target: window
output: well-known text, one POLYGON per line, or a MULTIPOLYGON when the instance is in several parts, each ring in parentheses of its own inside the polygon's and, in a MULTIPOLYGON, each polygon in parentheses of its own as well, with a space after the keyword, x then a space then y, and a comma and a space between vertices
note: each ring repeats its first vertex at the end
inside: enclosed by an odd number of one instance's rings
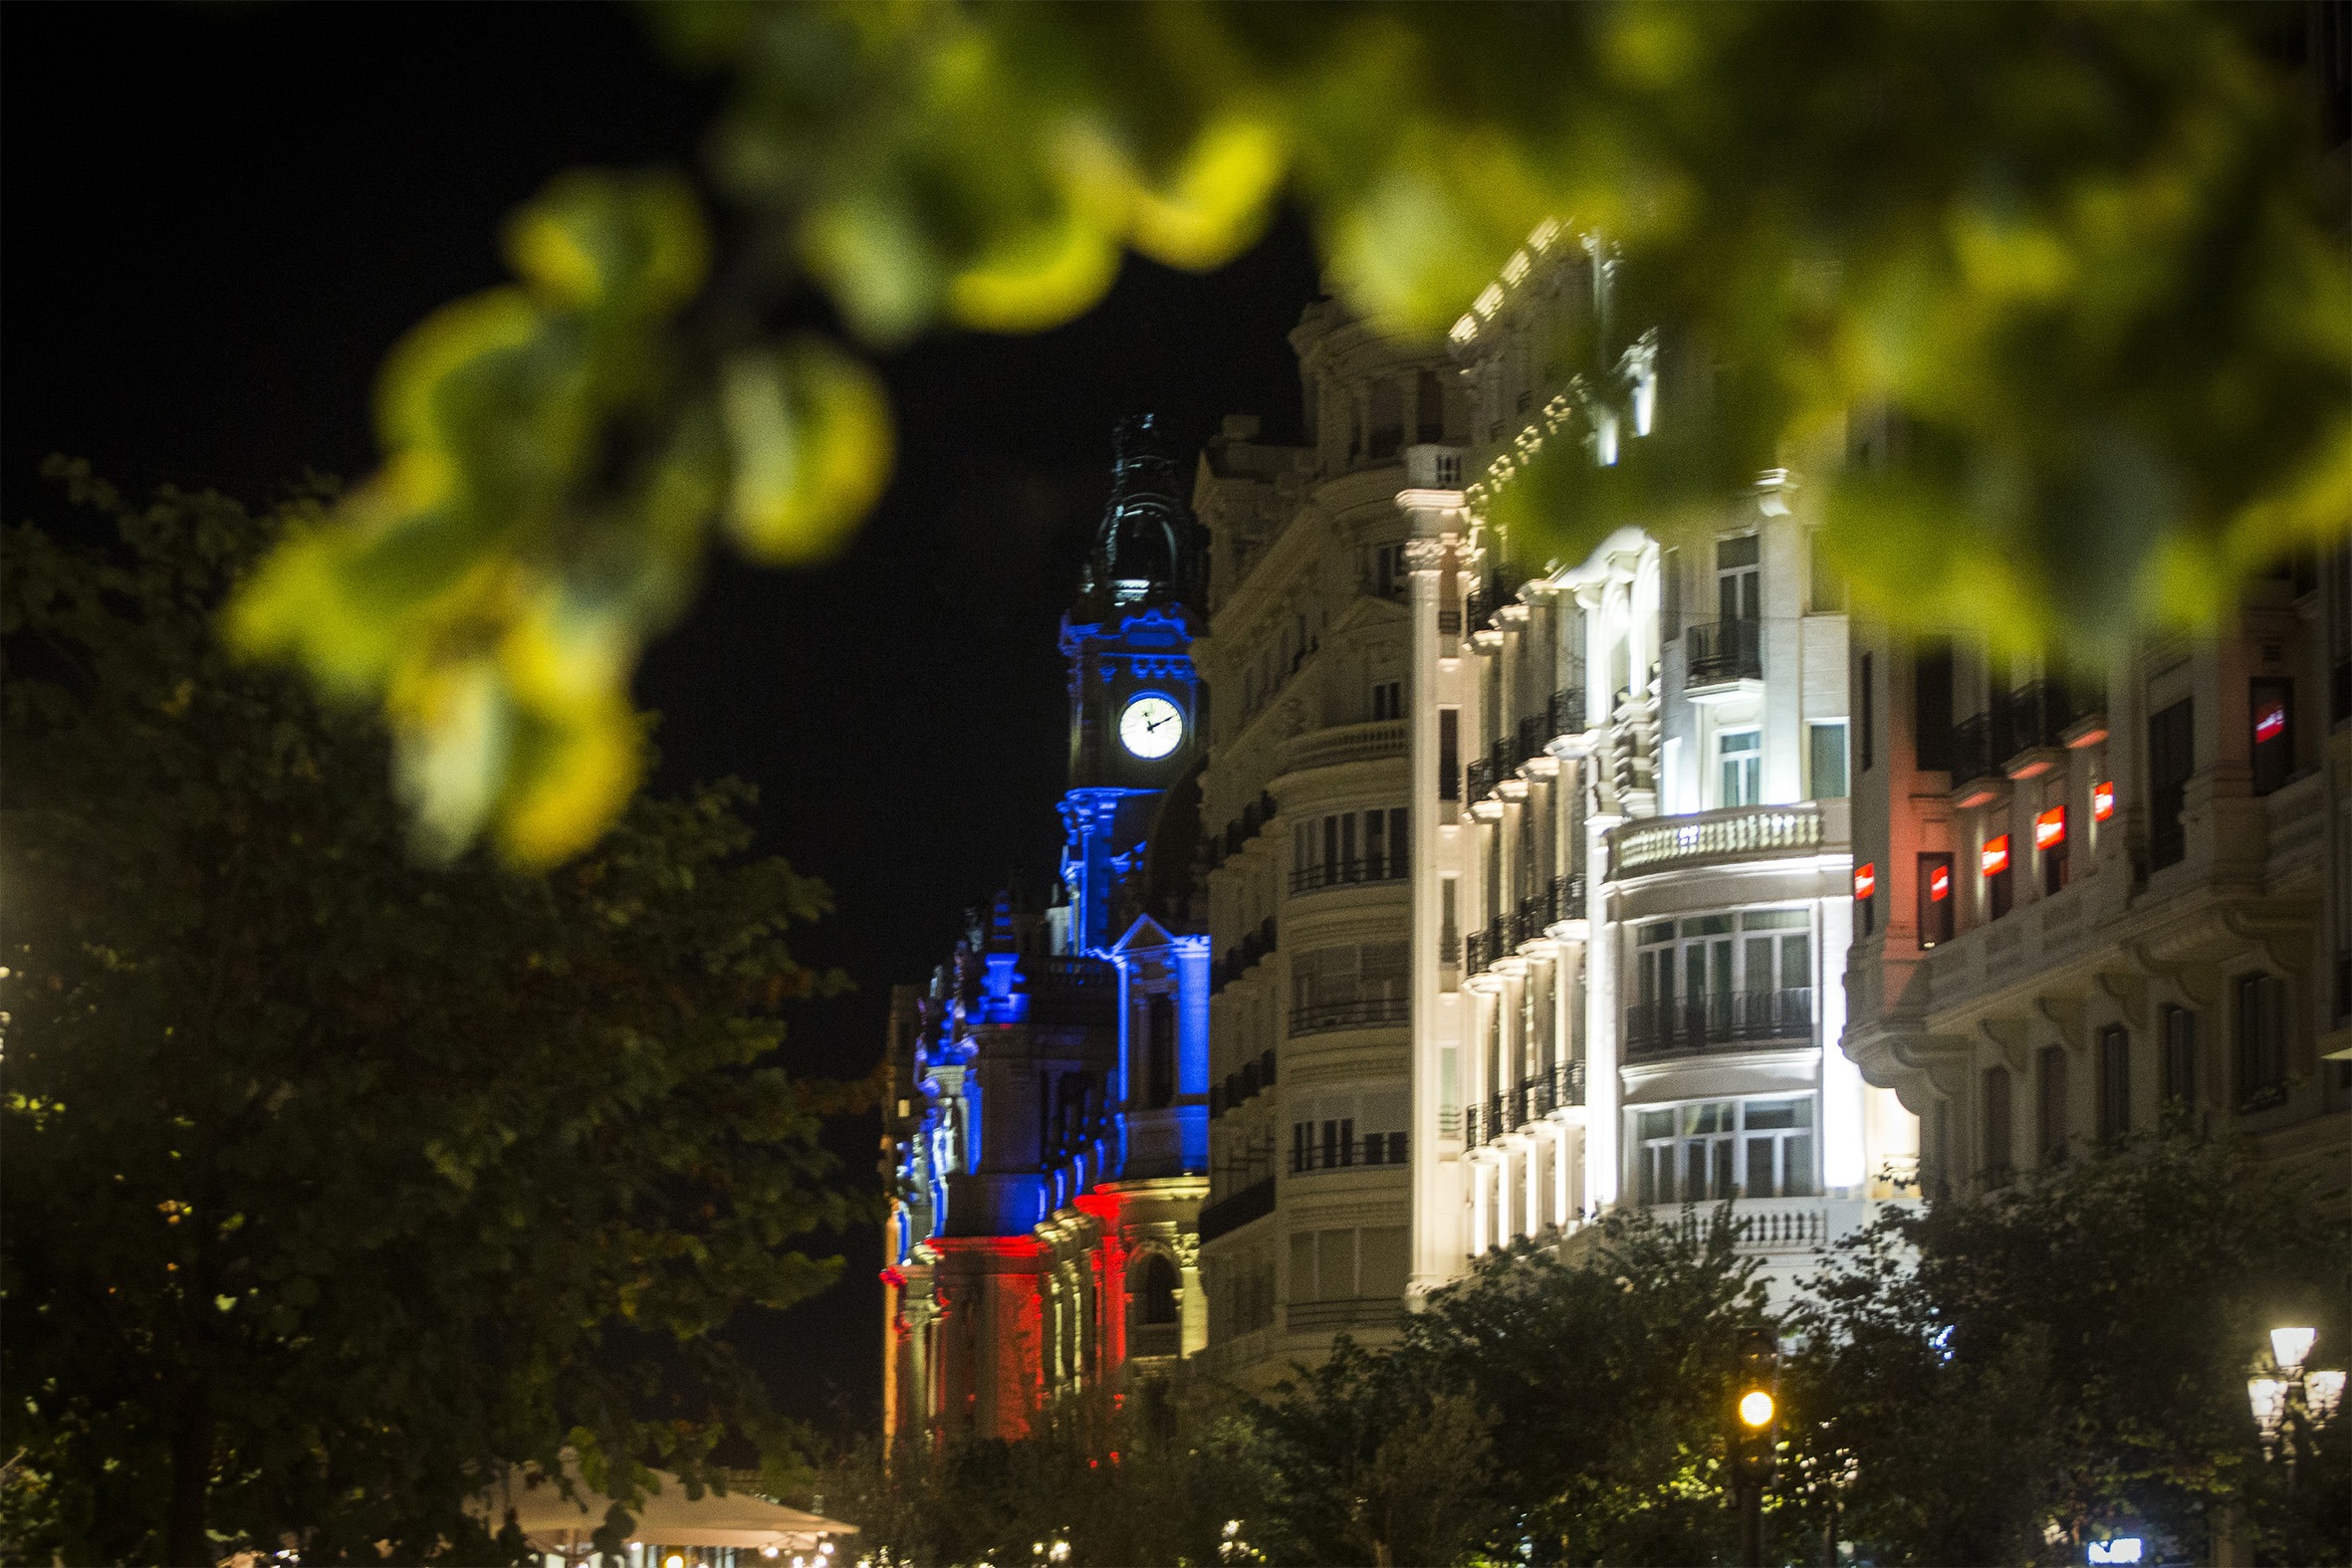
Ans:
POLYGON ((1297 1035, 1339 1028, 1391 1025, 1406 1022, 1408 1008, 1408 944, 1400 941, 1314 949, 1296 955, 1292 966, 1293 996, 1292 1033, 1297 1035))
POLYGON ((1842 798, 1848 794, 1847 762, 1847 724, 1843 721, 1813 723, 1809 727, 1809 756, 1812 799, 1842 798))
POLYGON ((2101 1028, 2099 1035, 2098 1137, 2101 1144, 2110 1146, 2120 1141, 2131 1128, 2130 1037, 2128 1029, 2119 1023, 2101 1028))
POLYGON ((2192 700, 2184 698, 2150 717, 2148 749, 2150 777, 2149 854, 2151 869, 2161 869, 2183 861, 2186 851, 2184 812, 2187 783, 2194 770, 2194 733, 2192 700))
POLYGON ((1373 568, 1374 588, 1377 595, 1386 598, 1400 598, 1408 595, 1410 578, 1406 568, 1404 543, 1379 546, 1373 551, 1373 568))
POLYGON ((1721 805, 1727 807, 1761 804, 1761 730, 1747 729, 1723 732, 1717 740, 1721 774, 1721 805))
POLYGON ((1981 1093, 1983 1175, 1987 1185, 1999 1185, 2007 1180, 2012 1170, 2011 1136, 2010 1075, 2005 1067, 1995 1066, 1983 1072, 1981 1093))
POLYGON ((1295 823, 1290 891, 1296 894, 1336 885, 1403 879, 1409 872, 1409 822, 1407 808, 1395 807, 1329 814, 1295 823))
POLYGON ((1175 999, 1166 993, 1150 996, 1147 1005, 1147 1055, 1148 1105, 1156 1109, 1172 1104, 1177 1094, 1177 1026, 1175 999))
POLYGON ((1735 1040, 1811 1039, 1812 996, 1810 916, 1804 909, 1752 911, 1653 923, 1638 930, 1636 961, 1636 1003, 1627 1015, 1627 1043, 1632 1054, 1690 1050, 1735 1040))
POLYGON ((1859 660, 1857 720, 1859 727, 1858 740, 1859 746, 1858 769, 1866 775, 1874 766, 1875 742, 1874 656, 1866 651, 1859 660))
POLYGON ((2061 804, 2039 812, 2034 819, 2033 840, 2040 868, 2042 894, 2047 897, 2061 891, 2068 883, 2068 812, 2061 804))
POLYGON ((1416 389, 1416 440, 1423 444, 1441 443, 1444 439, 1445 429, 1443 387, 1439 376, 1435 371, 1423 370, 1418 373, 1416 389))
POLYGON ((1446 875, 1441 880, 1441 945, 1440 964, 1457 965, 1461 960, 1461 946, 1458 911, 1458 876, 1446 875))
POLYGON ((1180 1276, 1176 1267, 1166 1255, 1155 1250, 1143 1254, 1129 1271, 1128 1284, 1129 1322, 1134 1325, 1174 1325, 1180 1321, 1179 1302, 1180 1276))
POLYGON ((1785 1098, 1723 1100, 1635 1111, 1635 1187, 1643 1204, 1702 1203, 1736 1197, 1809 1196, 1817 1190, 1814 1169, 1813 1102, 1809 1095, 1785 1098))
POLYGON ((2011 863, 2010 842, 2007 834, 1987 839, 1980 856, 1980 864, 1985 885, 1987 916, 1988 920, 1997 920, 2008 913, 2012 905, 2011 863))
POLYGON ((1754 622, 1760 617, 1760 543, 1758 535, 1751 534, 1717 541, 1718 609, 1721 620, 1754 622))
POLYGON ((1953 656, 1950 642, 1939 640, 1920 644, 1914 663, 1914 742, 1916 766, 1922 771, 1945 771, 1951 769, 1951 734, 1953 727, 1953 656))
POLYGON ((1334 1089, 1294 1097, 1292 1174, 1358 1167, 1401 1166, 1408 1162, 1409 1092, 1401 1087, 1368 1090, 1334 1089))
POLYGON ((2284 784, 2293 772, 2294 740, 2292 717, 2293 682, 2285 679, 2255 678, 2249 684, 2250 757, 2253 792, 2258 795, 2272 792, 2284 784))
POLYGON ((2168 1103, 2177 1102, 2185 1108, 2197 1105, 2197 1020, 2195 1012, 2177 1006, 2167 1005, 2160 1012, 2161 1044, 2161 1090, 2163 1099, 2168 1103))
POLYGON ((1402 681, 1389 681, 1372 684, 1370 696, 1371 717, 1374 723, 1402 718, 1402 681))
POLYGON ((1918 926, 1920 947, 1925 950, 1953 940, 1956 928, 1954 886, 1954 857, 1948 853, 1924 853, 1918 856, 1918 926))
POLYGON ((1461 796, 1461 771, 1459 728, 1459 709, 1445 706, 1439 710, 1438 797, 1442 800, 1458 801, 1461 796))
POLYGON ((1384 379, 1374 382, 1370 396, 1370 437, 1369 458, 1376 462, 1394 458, 1402 445, 1404 418, 1402 390, 1394 381, 1384 379))
POLYGON ((2283 1103, 2286 1097, 2284 982, 2277 977, 2259 973, 2239 977, 2235 984, 2236 1041, 2236 1102, 2241 1111, 2259 1110, 2283 1103))
POLYGON ((1683 630, 1682 564, 1678 548, 1665 548, 1660 553, 1660 583, 1662 634, 1669 641, 1679 639, 1683 630))
POLYGON ((1811 610, 1815 613, 1843 613, 1847 607, 1846 582, 1830 559, 1825 547, 1826 530, 1813 530, 1809 536, 1811 610))
POLYGON ((2048 1046, 2039 1053, 2037 1079, 2037 1157, 2042 1166, 2063 1164, 2068 1156, 2069 1107, 2066 1051, 2062 1046, 2048 1046))

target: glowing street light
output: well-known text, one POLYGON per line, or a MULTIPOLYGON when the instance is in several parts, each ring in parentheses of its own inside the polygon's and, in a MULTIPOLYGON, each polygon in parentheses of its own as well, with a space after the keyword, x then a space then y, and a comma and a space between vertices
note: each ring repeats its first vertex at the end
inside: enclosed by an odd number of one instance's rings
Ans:
POLYGON ((2317 1337, 2315 1328, 2293 1325, 2270 1330, 2268 1363, 2258 1364, 2246 1383, 2249 1405, 2260 1436, 2265 1458, 2284 1457, 2289 1485, 2293 1485, 2299 1432, 2303 1448, 2313 1448, 2316 1431, 2332 1421, 2341 1403, 2346 1373, 2336 1369, 2306 1369, 2305 1364, 2317 1337))

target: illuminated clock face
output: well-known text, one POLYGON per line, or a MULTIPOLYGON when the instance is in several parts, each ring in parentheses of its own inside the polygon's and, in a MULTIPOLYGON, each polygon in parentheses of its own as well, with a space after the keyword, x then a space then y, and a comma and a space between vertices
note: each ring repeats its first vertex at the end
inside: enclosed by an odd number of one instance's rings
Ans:
POLYGON ((1136 757, 1148 760, 1166 757, 1179 745, 1184 735, 1184 719, 1181 711, 1166 696, 1144 695, 1133 699, 1123 711, 1118 725, 1121 743, 1136 757))

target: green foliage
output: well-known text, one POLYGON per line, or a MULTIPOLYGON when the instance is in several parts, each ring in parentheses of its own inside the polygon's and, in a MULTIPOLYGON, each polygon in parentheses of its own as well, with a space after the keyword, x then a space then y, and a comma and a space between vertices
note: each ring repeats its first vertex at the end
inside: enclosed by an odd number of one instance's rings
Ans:
POLYGON ((2317 1564, 2347 1560, 2344 1440, 2320 1448, 2339 1484, 2308 1475, 2296 1501, 2263 1465, 2246 1404, 2245 1377, 2271 1326, 2291 1319, 2321 1326, 2317 1364, 2339 1365, 2351 1334, 2352 1262, 2345 1232, 2304 1182, 2252 1165, 2240 1146, 2152 1136, 1978 1202, 1943 1202, 1887 1221, 1814 1288, 1808 1348, 1791 1374, 1803 1423, 1791 1429, 1814 1473, 1843 1475, 1844 1534, 1873 1542, 1882 1562, 2078 1562, 2084 1541, 2146 1528, 2202 1558, 2217 1511, 2243 1505, 2250 1539, 2272 1560, 2317 1564))
MULTIPOLYGON (((402 808, 385 787, 387 741, 372 718, 323 707, 292 677, 232 665, 213 640, 212 613, 281 529, 217 497, 167 494, 141 511, 74 469, 77 498, 119 521, 122 547, 101 555, 19 527, 5 537, 7 993, 4 1135, 5 1447, 26 1456, 10 1477, 0 1551, 12 1560, 203 1562, 294 1537, 308 1562, 499 1555, 462 1503, 498 1466, 575 1446, 600 1483, 628 1495, 651 1463, 706 1481, 714 1443, 732 1430, 787 1467, 791 1436, 717 1332, 746 1303, 782 1307, 824 1286, 839 1264, 801 1249, 811 1232, 850 1220, 816 1134, 842 1092, 790 1080, 773 1064, 779 1003, 836 983, 794 961, 783 928, 824 912, 824 890, 776 861, 746 862, 740 787, 634 804, 595 851, 552 877, 518 875, 475 853, 433 870, 408 859, 402 808)), ((547 263, 548 285, 583 292, 602 262, 547 263)), ((318 509, 303 506, 282 527, 315 531, 318 509)))
POLYGON ((234 621, 247 651, 294 657, 332 688, 383 697, 428 841, 447 851, 489 825, 514 859, 549 864, 594 839, 638 776, 626 681, 642 644, 678 611, 714 523, 759 560, 806 560, 836 544, 883 488, 890 431, 876 382, 843 348, 768 340, 761 308, 811 279, 866 343, 886 348, 939 324, 1028 332, 1069 319, 1109 288, 1125 246, 1178 267, 1215 267, 1249 245, 1285 196, 1305 206, 1345 303, 1402 336, 1448 331, 1544 224, 1618 258, 1619 326, 1660 328, 1688 395, 1613 468, 1591 467, 1587 410, 1622 397, 1620 367, 1587 344, 1539 345, 1584 381, 1549 440, 1480 481, 1476 503, 1535 546, 1572 560, 1617 526, 1719 501, 1769 467, 1798 464, 1860 598, 1900 620, 2040 644, 2222 614, 2241 577, 2352 517, 2352 273, 2307 97, 2272 61, 2266 40, 2300 13, 2233 3, 1728 6, 1619 0, 1572 6, 691 2, 646 8, 681 62, 733 78, 710 172, 747 221, 722 285, 703 289, 703 223, 682 183, 660 176, 567 176, 520 215, 510 247, 522 285, 445 309, 394 354, 383 375, 385 469, 261 574, 234 621), (1836 447, 1856 409, 1905 432, 1901 463, 1848 469, 1836 447))
POLYGON ((1490 1541, 1491 1554, 1509 1557, 1524 1538, 1539 1560, 1554 1562, 1701 1562, 1728 1551, 1734 1537, 1721 1453, 1742 1330, 1769 1323, 1755 1261, 1738 1255, 1728 1211, 1658 1226, 1643 1216, 1613 1215, 1568 1258, 1547 1250, 1522 1250, 1490 1258, 1470 1280, 1435 1294, 1408 1329, 1405 1353, 1429 1358, 1437 1378, 1495 1413, 1500 1495, 1510 1509, 1510 1528, 1490 1541))
POLYGON ((998 1564, 1005 1568, 1058 1560, 1077 1568, 1119 1568, 1123 1565, 1299 1560, 1276 1542, 1226 1533, 1235 1518, 1266 1519, 1287 1487, 1270 1455, 1225 1399, 1202 1395, 1181 1410, 1156 1406, 1152 1420, 1135 1409, 1115 1414, 1093 1396, 1058 1413, 1038 1436, 1020 1444, 958 1439, 935 1448, 909 1443, 887 1452, 872 1443, 846 1450, 825 1466, 819 1482, 827 1511, 860 1523, 857 1552, 885 1564, 998 1564), (1063 1559, 1049 1556, 1056 1542, 1067 1544, 1063 1559), (1258 1555, 1238 1555, 1237 1540, 1258 1555))

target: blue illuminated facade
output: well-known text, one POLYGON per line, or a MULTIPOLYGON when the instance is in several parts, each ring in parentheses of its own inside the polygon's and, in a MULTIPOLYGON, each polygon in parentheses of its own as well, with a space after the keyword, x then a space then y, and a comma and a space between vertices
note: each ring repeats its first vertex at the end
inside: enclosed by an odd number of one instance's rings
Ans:
POLYGON ((1193 1222, 1207 1189, 1209 946, 1193 919, 1203 690, 1189 653, 1203 576, 1202 532, 1177 495, 1178 470, 1152 417, 1121 425, 1111 495, 1060 642, 1069 669, 1070 784, 1058 805, 1065 833, 1055 896, 1038 903, 1008 888, 922 989, 901 987, 894 999, 886 1145, 895 1183, 889 1232, 885 1424, 893 1437, 959 1432, 1018 1439, 1049 1402, 1171 1372, 1206 1339, 1193 1222))

